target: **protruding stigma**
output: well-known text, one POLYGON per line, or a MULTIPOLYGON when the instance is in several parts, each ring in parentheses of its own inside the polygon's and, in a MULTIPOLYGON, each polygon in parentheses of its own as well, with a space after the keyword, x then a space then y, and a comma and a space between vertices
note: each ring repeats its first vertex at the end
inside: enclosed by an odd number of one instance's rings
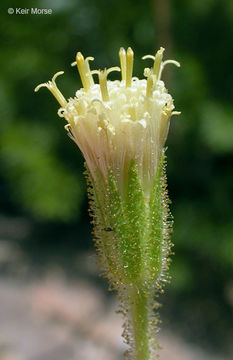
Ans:
POLYGON ((47 82, 48 83, 43 83, 37 86, 34 91, 36 92, 42 87, 46 87, 54 96, 57 100, 61 106, 61 107, 65 108, 67 104, 67 102, 64 97, 60 91, 57 87, 56 82, 55 83, 56 78, 64 73, 63 71, 59 71, 61 72, 57 72, 53 77, 52 80, 47 82))
POLYGON ((131 85, 132 76, 133 70, 133 65, 134 55, 133 51, 130 47, 127 49, 126 58, 126 87, 130 87, 131 85))
POLYGON ((92 85, 94 85, 94 83, 92 75, 90 70, 89 61, 95 59, 92 57, 87 57, 85 60, 81 52, 78 52, 76 56, 76 62, 73 62, 71 65, 73 66, 77 64, 78 69, 83 86, 84 90, 87 91, 89 90, 92 85))
POLYGON ((119 51, 119 55, 120 61, 121 70, 122 80, 126 81, 126 52, 124 48, 122 46, 119 51))
POLYGON ((90 73, 93 74, 98 74, 100 87, 102 98, 103 101, 108 101, 110 100, 108 91, 107 86, 107 77, 110 72, 115 71, 120 71, 122 70, 118 67, 110 67, 112 68, 101 70, 95 70, 90 73))

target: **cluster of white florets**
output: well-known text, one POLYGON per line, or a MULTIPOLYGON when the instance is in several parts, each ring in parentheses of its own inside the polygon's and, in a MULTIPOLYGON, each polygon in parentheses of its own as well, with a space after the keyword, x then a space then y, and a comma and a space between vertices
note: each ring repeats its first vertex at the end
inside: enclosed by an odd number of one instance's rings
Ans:
POLYGON ((77 53, 76 62, 83 85, 81 89, 77 91, 74 98, 70 98, 67 102, 56 86, 55 78, 63 72, 57 73, 49 83, 39 85, 36 90, 45 85, 52 92, 59 102, 61 106, 58 112, 59 116, 64 117, 68 123, 65 127, 82 152, 92 175, 95 179, 96 168, 100 171, 105 178, 110 168, 114 172, 120 189, 123 189, 125 176, 130 160, 134 159, 137 164, 144 190, 149 189, 152 184, 164 144, 166 140, 169 127, 169 121, 174 109, 172 97, 168 94, 163 82, 160 78, 164 65, 169 62, 178 63, 173 61, 162 62, 163 47, 159 50, 155 56, 146 56, 154 59, 154 67, 150 69, 146 68, 144 74, 148 78, 140 80, 132 76, 133 66, 133 51, 129 48, 126 53, 122 47, 119 52, 121 68, 116 67, 99 71, 90 71, 89 62, 93 57, 84 59, 81 53, 77 53), (122 81, 113 81, 107 80, 107 75, 112 71, 121 71, 122 81), (100 84, 95 84, 93 80, 94 73, 98 75, 100 84))

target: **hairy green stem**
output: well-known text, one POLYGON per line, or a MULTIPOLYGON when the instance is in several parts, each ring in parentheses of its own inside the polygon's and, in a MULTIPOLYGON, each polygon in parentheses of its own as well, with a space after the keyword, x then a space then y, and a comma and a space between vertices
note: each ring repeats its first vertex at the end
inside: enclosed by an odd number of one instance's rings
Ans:
POLYGON ((148 296, 145 292, 141 287, 134 287, 130 291, 129 297, 131 310, 132 322, 133 331, 135 346, 135 360, 150 360, 150 355, 149 338, 150 340, 149 331, 148 304, 148 296))

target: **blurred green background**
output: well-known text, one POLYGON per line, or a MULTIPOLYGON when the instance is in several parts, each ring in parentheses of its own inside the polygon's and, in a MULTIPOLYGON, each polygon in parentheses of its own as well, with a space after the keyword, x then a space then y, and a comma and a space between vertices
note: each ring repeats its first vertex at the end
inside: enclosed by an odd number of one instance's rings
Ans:
POLYGON ((222 353, 230 351, 232 320, 233 289, 232 270, 233 261, 232 184, 233 127, 232 90, 232 34, 233 3, 228 0, 159 0, 149 1, 121 0, 117 1, 89 0, 37 0, 33 1, 21 0, 20 7, 52 8, 52 15, 9 15, 6 9, 20 6, 18 1, 6 1, 1 4, 0 25, 1 34, 0 43, 0 98, 1 126, 0 137, 1 237, 17 245, 25 254, 32 270, 41 272, 50 264, 55 264, 75 277, 72 261, 79 252, 93 249, 88 215, 83 172, 83 160, 79 150, 66 134, 63 120, 57 116, 58 105, 46 88, 35 95, 33 90, 39 83, 49 80, 56 71, 65 70, 65 75, 58 80, 58 85, 66 97, 71 97, 80 86, 80 80, 76 69, 70 66, 77 51, 82 51, 85 56, 95 56, 95 61, 91 68, 99 68, 118 65, 118 51, 121 46, 131 46, 135 53, 134 76, 141 76, 145 65, 141 58, 144 54, 153 54, 161 45, 166 48, 165 58, 177 59, 181 64, 181 69, 167 66, 164 76, 168 88, 175 100, 176 109, 182 111, 181 116, 172 118, 171 127, 167 143, 169 195, 172 200, 171 210, 175 220, 173 240, 175 253, 171 267, 172 280, 161 300, 164 304, 162 311, 163 326, 180 333, 189 341, 208 349, 222 353))

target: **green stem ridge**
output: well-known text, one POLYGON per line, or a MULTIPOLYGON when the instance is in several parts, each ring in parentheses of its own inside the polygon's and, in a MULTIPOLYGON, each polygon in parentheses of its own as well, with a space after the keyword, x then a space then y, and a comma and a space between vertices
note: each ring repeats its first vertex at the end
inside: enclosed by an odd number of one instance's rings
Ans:
POLYGON ((172 221, 168 205, 169 201, 166 187, 165 160, 164 152, 162 151, 161 160, 156 173, 149 199, 145 196, 137 167, 134 160, 130 161, 126 176, 124 195, 120 192, 116 178, 114 174, 114 169, 109 169, 109 174, 107 180, 97 170, 95 176, 91 176, 87 168, 86 173, 91 214, 93 218, 95 240, 101 266, 105 276, 109 279, 112 286, 117 292, 121 301, 121 311, 126 319, 124 335, 126 341, 130 346, 128 353, 129 359, 144 360, 152 360, 158 347, 156 340, 156 335, 158 316, 154 311, 155 307, 155 295, 159 293, 168 278, 167 273, 171 244, 170 238, 172 227, 172 221))

